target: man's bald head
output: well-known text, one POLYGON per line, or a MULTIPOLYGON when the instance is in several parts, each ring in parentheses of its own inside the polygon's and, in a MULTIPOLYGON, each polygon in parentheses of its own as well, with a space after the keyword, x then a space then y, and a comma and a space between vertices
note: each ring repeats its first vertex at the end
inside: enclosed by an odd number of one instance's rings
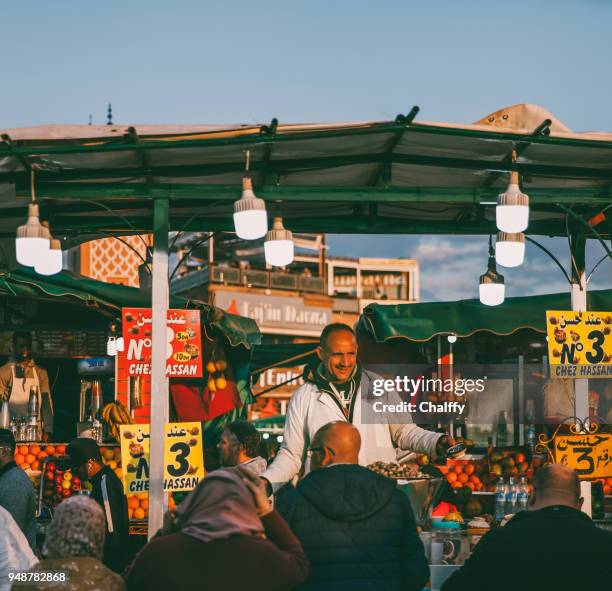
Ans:
POLYGON ((564 505, 579 509, 581 505, 580 490, 580 482, 577 473, 573 469, 561 464, 551 464, 543 467, 535 473, 533 481, 534 491, 531 505, 532 509, 540 509, 547 506, 558 505, 564 505))
POLYGON ((311 447, 312 453, 312 468, 316 469, 327 465, 339 463, 357 464, 361 443, 361 439, 359 431, 351 424, 341 421, 337 421, 325 425, 317 431, 313 439, 311 447))

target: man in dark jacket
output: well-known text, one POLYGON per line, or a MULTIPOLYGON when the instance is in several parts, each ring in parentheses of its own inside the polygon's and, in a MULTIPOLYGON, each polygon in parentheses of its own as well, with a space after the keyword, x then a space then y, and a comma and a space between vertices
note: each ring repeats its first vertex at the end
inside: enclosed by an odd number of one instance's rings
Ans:
POLYGON ((528 511, 519 512, 505 526, 492 531, 484 536, 467 562, 446 581, 442 587, 443 591, 471 590, 485 588, 500 590, 539 590, 547 589, 564 590, 591 590, 608 588, 612 579, 612 533, 597 528, 590 518, 580 511, 581 504, 579 480, 574 470, 558 463, 539 469, 534 478, 534 491, 528 511))
POLYGON ((88 438, 76 438, 67 446, 68 463, 72 470, 83 480, 89 480, 92 484, 91 498, 99 504, 104 511, 106 519, 106 533, 103 557, 103 563, 116 572, 120 573, 126 565, 128 534, 128 518, 127 501, 123 490, 123 486, 113 469, 103 464, 99 448, 95 440, 88 438))
POLYGON ((415 591, 423 588, 428 581, 429 571, 422 544, 416 529, 415 520, 408 498, 398 490, 394 481, 358 465, 360 442, 359 430, 348 423, 340 421, 323 426, 314 436, 310 450, 312 471, 298 484, 297 488, 286 493, 278 502, 277 507, 303 545, 311 566, 310 578, 299 589, 311 591, 334 591, 342 588, 353 591, 380 590, 415 591))
POLYGON ((6 429, 0 429, 0 504, 10 513, 25 535, 32 549, 36 550, 36 524, 35 519, 36 503, 35 490, 25 471, 18 467, 14 460, 16 444, 13 433, 6 429))

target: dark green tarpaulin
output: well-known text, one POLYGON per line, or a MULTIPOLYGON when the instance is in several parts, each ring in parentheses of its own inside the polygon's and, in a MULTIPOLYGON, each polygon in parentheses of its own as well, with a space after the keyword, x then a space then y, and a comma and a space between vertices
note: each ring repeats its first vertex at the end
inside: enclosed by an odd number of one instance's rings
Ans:
MULTIPOLYGON (((0 274, 0 292, 16 297, 31 298, 64 298, 69 301, 99 308, 100 312, 114 318, 119 317, 121 307, 150 307, 150 295, 136 288, 102 282, 77 276, 67 272, 63 272, 49 277, 43 277, 31 269, 22 268, 18 270, 0 274)), ((201 302, 190 301, 173 295, 170 299, 170 307, 177 308, 193 307, 201 310, 203 322, 216 329, 227 338, 231 346, 242 346, 249 348, 260 342, 261 335, 255 322, 251 319, 229 314, 220 309, 201 302)))
MULTIPOLYGON (((453 333, 463 338, 480 331, 486 331, 501 335, 507 335, 526 328, 545 333, 545 310, 571 310, 571 297, 569 293, 547 295, 524 297, 507 298, 503 304, 493 307, 483 305, 477 300, 464 300, 453 302, 443 302, 389 305, 371 304, 366 307, 359 321, 359 329, 364 330, 378 342, 383 342, 395 339, 405 339, 421 342, 426 341, 437 335, 446 335, 453 333)), ((612 290, 601 290, 588 293, 588 309, 595 311, 612 311, 612 290)))

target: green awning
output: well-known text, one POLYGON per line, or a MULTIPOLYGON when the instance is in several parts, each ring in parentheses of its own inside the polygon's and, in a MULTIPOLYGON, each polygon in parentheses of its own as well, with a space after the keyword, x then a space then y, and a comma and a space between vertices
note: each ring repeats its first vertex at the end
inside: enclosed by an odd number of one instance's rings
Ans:
MULTIPOLYGON (((481 304, 478 300, 390 305, 372 304, 366 307, 359 321, 359 329, 366 331, 376 342, 383 342, 399 339, 421 342, 426 341, 438 335, 446 335, 453 333, 461 337, 469 336, 480 331, 486 331, 499 335, 508 335, 525 328, 545 333, 545 310, 571 310, 571 300, 569 292, 548 295, 508 298, 499 306, 491 307, 481 304)), ((588 309, 595 311, 612 311, 612 289, 588 292, 588 309)))
MULTIPOLYGON (((136 288, 102 282, 74 275, 65 271, 46 278, 27 268, 21 268, 17 271, 0 273, 0 292, 16 297, 40 299, 64 298, 68 301, 98 308, 101 314, 114 318, 120 317, 120 310, 124 307, 150 307, 150 295, 136 288)), ((243 346, 249 349, 261 341, 261 334, 254 320, 231 314, 208 304, 171 295, 170 308, 197 308, 201 310, 202 322, 220 332, 229 342, 231 346, 243 346)))

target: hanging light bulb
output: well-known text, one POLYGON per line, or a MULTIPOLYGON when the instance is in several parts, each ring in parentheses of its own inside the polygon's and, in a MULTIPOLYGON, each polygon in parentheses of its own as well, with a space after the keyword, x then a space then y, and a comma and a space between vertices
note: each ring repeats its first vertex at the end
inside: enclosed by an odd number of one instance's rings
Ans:
POLYGON ((282 221, 282 217, 275 217, 272 230, 267 232, 264 244, 265 258, 267 264, 280 267, 288 265, 294 260, 294 246, 291 231, 285 229, 282 221))
POLYGON ((505 284, 503 275, 497 273, 496 265, 495 252, 492 245, 492 239, 490 236, 489 241, 489 252, 488 269, 486 273, 480 276, 479 289, 479 299, 482 304, 490 306, 495 306, 503 303, 505 296, 505 284))
POLYGON ((525 239, 523 233, 514 233, 498 232, 495 248, 495 258, 497 263, 505 267, 516 267, 521 265, 524 261, 525 247, 525 239))
POLYGON ((50 244, 50 248, 45 251, 38 259, 35 263, 34 268, 37 273, 43 275, 53 275, 60 272, 63 266, 63 260, 60 240, 55 239, 51 239, 50 244))
POLYGON ((457 340, 457 336, 455 334, 451 334, 447 336, 447 341, 451 344, 457 343, 456 342, 457 340))
POLYGON ((519 185, 519 173, 513 170, 510 174, 509 184, 505 192, 500 194, 498 198, 496 210, 496 224, 498 229, 503 232, 512 233, 522 232, 527 229, 529 220, 529 196, 521 192, 519 185))
POLYGON ((28 206, 28 218, 25 224, 17 228, 16 239, 15 245, 17 262, 25 266, 33 266, 42 258, 49 249, 51 236, 49 230, 40 223, 39 214, 39 207, 37 203, 30 203, 28 206))
POLYGON ((117 352, 122 352, 125 350, 124 343, 124 338, 121 336, 116 338, 116 348, 117 352))
POLYGON ((107 344, 107 355, 110 356, 116 356, 117 352, 116 337, 112 335, 108 337, 107 344))
POLYGON ((250 178, 245 177, 243 180, 243 190, 241 198, 234 203, 234 212, 233 216, 234 220, 235 230, 238 237, 247 240, 252 240, 264 237, 268 229, 266 209, 264 200, 256 197, 252 189, 252 182, 250 178))

